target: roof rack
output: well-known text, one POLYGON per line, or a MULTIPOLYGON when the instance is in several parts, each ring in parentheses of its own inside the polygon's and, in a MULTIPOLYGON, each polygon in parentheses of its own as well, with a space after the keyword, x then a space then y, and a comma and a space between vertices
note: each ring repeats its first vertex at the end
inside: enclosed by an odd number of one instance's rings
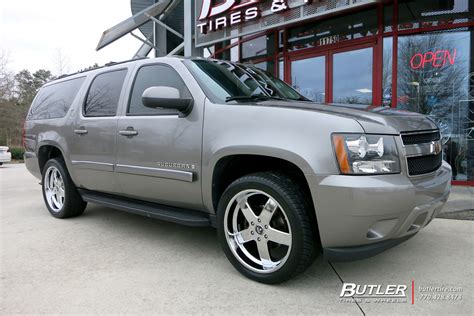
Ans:
POLYGON ((102 66, 97 67, 95 68, 87 69, 73 73, 69 74, 65 74, 60 76, 54 80, 53 81, 69 77, 74 75, 86 73, 91 71, 100 69, 113 66, 127 63, 140 60, 148 59, 148 57, 138 57, 140 58, 135 58, 118 62, 114 62, 112 61, 107 63, 102 66))

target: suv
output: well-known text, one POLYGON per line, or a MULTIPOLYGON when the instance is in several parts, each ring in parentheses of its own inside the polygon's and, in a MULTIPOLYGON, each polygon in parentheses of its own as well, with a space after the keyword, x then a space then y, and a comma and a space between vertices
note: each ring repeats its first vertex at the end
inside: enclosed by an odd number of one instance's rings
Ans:
POLYGON ((431 221, 445 204, 450 191, 451 168, 443 159, 439 128, 424 115, 380 107, 366 110, 312 103, 282 81, 252 66, 211 59, 166 57, 130 61, 58 79, 42 87, 31 106, 25 125, 26 164, 29 171, 41 180, 43 196, 49 211, 56 218, 66 218, 82 214, 88 202, 167 221, 193 226, 215 226, 225 254, 236 269, 251 279, 265 283, 282 282, 305 270, 320 252, 329 260, 352 260, 371 256, 410 238, 431 221))

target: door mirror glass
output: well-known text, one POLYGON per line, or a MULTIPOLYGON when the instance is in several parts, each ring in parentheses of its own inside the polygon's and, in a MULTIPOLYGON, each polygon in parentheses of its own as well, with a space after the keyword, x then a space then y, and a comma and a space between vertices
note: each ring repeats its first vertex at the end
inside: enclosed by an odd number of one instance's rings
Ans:
POLYGON ((193 100, 190 98, 181 98, 180 93, 178 89, 172 87, 160 86, 155 86, 146 89, 142 96, 142 101, 144 106, 150 108, 154 108, 173 109, 179 111, 179 116, 182 117, 187 116, 191 112, 193 105, 193 100))

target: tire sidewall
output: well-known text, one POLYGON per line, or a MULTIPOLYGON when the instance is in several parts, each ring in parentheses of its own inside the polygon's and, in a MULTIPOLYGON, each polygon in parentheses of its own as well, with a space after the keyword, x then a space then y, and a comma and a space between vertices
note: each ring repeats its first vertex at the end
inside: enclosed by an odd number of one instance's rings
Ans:
POLYGON ((287 201, 286 193, 279 188, 271 186, 262 179, 253 176, 251 180, 242 181, 238 180, 229 186, 220 199, 218 208, 217 219, 218 236, 222 247, 227 257, 234 267, 243 274, 251 279, 259 282, 271 284, 275 283, 279 283, 286 280, 298 267, 303 245, 302 235, 297 232, 301 231, 302 224, 294 209, 295 205, 291 205, 291 202, 287 201), (285 211, 292 233, 292 245, 290 253, 284 265, 274 272, 270 273, 259 273, 249 269, 242 264, 240 262, 229 247, 225 234, 224 225, 225 212, 228 205, 232 198, 240 192, 249 189, 260 190, 272 196, 281 206, 285 211))
POLYGON ((69 184, 70 186, 70 181, 68 181, 68 175, 66 172, 64 167, 60 161, 56 159, 53 159, 48 161, 45 165, 43 169, 42 180, 42 190, 43 198, 47 208, 51 215, 57 218, 63 218, 65 215, 65 211, 69 199, 68 188, 69 184), (60 211, 58 212, 53 210, 50 206, 47 200, 45 189, 45 178, 47 171, 51 167, 56 167, 59 171, 63 180, 65 189, 65 197, 64 202, 60 211))

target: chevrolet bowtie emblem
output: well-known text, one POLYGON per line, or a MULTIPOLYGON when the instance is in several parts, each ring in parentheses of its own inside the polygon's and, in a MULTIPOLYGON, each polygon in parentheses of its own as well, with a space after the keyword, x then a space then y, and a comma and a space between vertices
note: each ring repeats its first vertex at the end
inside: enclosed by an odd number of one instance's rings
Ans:
POLYGON ((438 155, 438 154, 442 152, 442 146, 441 141, 435 141, 437 142, 432 142, 430 146, 430 154, 438 155))

